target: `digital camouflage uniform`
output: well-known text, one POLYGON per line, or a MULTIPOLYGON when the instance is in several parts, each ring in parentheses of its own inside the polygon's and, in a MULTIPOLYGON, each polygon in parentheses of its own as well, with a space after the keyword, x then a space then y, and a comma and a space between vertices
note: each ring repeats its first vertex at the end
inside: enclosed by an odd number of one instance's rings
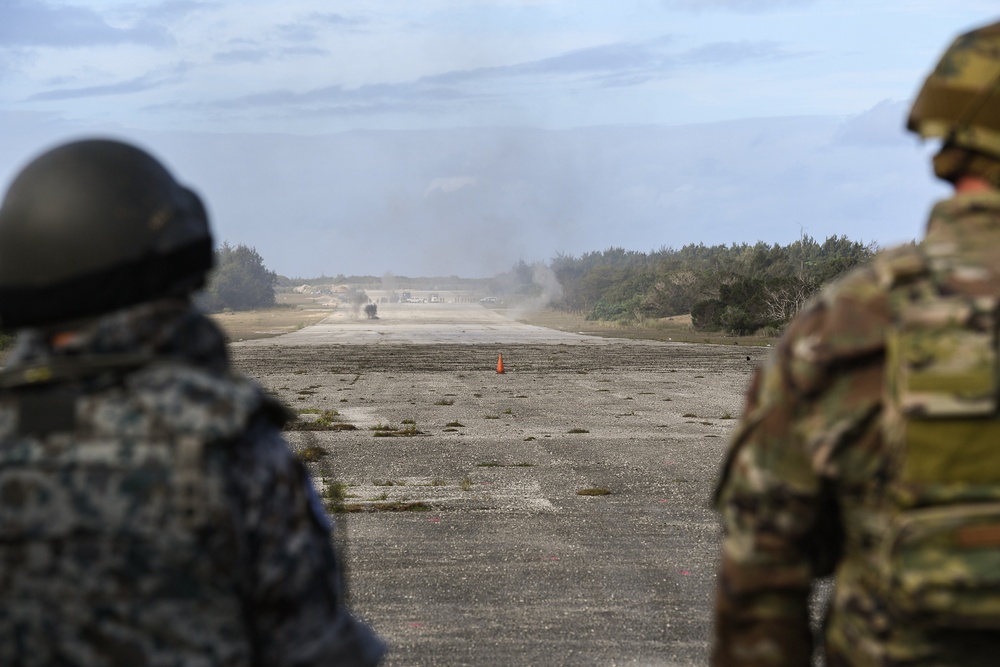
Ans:
MULTIPOLYGON (((794 319, 768 363, 757 372, 716 493, 725 533, 717 596, 714 665, 809 665, 812 646, 807 605, 812 580, 834 572, 835 589, 824 627, 828 665, 988 665, 1000 660, 1000 631, 960 627, 933 629, 898 619, 878 593, 877 573, 885 566, 877 553, 886 525, 885 504, 891 457, 884 433, 887 334, 901 307, 913 294, 960 295, 995 305, 1000 292, 1000 193, 962 194, 935 205, 923 243, 880 254, 871 265, 854 272, 826 289, 794 319)), ((983 551, 997 575, 1000 545, 983 551)), ((942 573, 950 564, 948 552, 922 554, 939 560, 942 573)))
POLYGON ((306 472, 279 434, 287 411, 248 380, 229 374, 223 337, 213 323, 177 298, 144 303, 91 321, 78 330, 72 340, 55 351, 41 332, 24 329, 0 376, 0 665, 152 666, 265 665, 375 665, 385 650, 380 641, 345 610, 339 566, 331 545, 330 527, 306 472))

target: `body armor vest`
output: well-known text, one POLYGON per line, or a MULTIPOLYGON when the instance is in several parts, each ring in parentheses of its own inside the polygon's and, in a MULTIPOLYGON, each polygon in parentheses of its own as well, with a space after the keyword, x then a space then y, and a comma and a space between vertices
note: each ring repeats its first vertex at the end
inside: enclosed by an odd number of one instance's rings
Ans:
POLYGON ((1000 367, 997 290, 992 274, 947 252, 938 255, 931 245, 924 252, 923 269, 903 277, 891 300, 893 318, 887 339, 886 386, 883 431, 890 462, 883 503, 885 526, 877 556, 880 593, 894 615, 931 627, 1000 629, 1000 367))
POLYGON ((18 367, 0 375, 0 665, 250 665, 251 649, 240 598, 242 548, 226 474, 227 446, 240 437, 252 416, 270 402, 253 383, 215 375, 192 366, 163 362, 128 368, 134 362, 124 358, 70 361, 61 366, 18 367))

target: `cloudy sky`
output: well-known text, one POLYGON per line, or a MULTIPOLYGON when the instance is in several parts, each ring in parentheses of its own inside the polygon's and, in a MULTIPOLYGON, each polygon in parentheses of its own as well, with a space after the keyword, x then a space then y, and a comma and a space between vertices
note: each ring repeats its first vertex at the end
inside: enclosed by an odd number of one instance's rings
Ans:
POLYGON ((941 50, 957 33, 1000 18, 993 0, 251 0, 0 0, 0 183, 5 184, 38 151, 69 139, 103 135, 135 141, 152 152, 208 201, 218 240, 254 245, 279 274, 308 277, 323 274, 492 275, 520 259, 531 261, 619 246, 640 251, 691 243, 788 242, 805 233, 819 239, 838 234, 887 245, 919 236, 928 204, 947 192, 931 180, 926 164, 927 149, 901 129, 908 104, 941 50))

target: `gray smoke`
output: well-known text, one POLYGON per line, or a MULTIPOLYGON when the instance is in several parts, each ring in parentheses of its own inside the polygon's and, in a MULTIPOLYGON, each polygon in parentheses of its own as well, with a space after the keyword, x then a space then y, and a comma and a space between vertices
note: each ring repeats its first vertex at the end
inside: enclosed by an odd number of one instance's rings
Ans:
POLYGON ((527 298, 516 303, 511 309, 511 316, 516 319, 526 314, 544 309, 563 296, 563 289, 552 269, 543 262, 535 262, 532 266, 532 283, 540 288, 540 294, 527 298))

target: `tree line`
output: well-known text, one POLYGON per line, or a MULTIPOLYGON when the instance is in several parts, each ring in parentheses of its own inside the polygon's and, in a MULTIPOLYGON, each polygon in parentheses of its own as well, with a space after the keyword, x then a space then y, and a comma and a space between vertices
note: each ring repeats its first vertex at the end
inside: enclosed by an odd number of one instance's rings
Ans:
MULTIPOLYGON (((777 333, 821 287, 851 269, 870 260, 876 250, 875 245, 853 241, 844 236, 830 236, 822 243, 805 236, 785 246, 768 243, 719 245, 689 244, 679 249, 665 248, 647 253, 614 247, 577 256, 560 254, 545 264, 530 265, 522 260, 509 271, 490 280, 450 278, 467 288, 474 283, 497 294, 540 295, 539 267, 556 280, 561 288, 550 307, 584 314, 588 319, 636 324, 648 319, 690 314, 695 329, 740 335, 777 333)), ((264 266, 263 259, 252 246, 223 244, 216 252, 216 265, 199 305, 208 311, 241 310, 274 306, 276 285, 306 280, 281 278, 264 266)), ((373 285, 387 279, 365 276, 373 285)), ((338 276, 334 280, 350 281, 350 277, 338 276)), ((391 277, 402 282, 414 279, 391 277)))
MULTIPOLYGON (((852 268, 868 261, 876 251, 875 245, 850 240, 844 236, 832 236, 821 242, 806 236, 785 246, 768 243, 720 245, 689 244, 679 249, 665 248, 647 254, 615 247, 579 256, 558 255, 548 265, 562 286, 562 296, 550 304, 557 309, 586 314, 587 319, 633 323, 653 318, 690 314, 695 329, 745 335, 757 332, 775 334, 821 287, 852 268)), ((530 291, 530 267, 521 261, 505 278, 530 291)))

